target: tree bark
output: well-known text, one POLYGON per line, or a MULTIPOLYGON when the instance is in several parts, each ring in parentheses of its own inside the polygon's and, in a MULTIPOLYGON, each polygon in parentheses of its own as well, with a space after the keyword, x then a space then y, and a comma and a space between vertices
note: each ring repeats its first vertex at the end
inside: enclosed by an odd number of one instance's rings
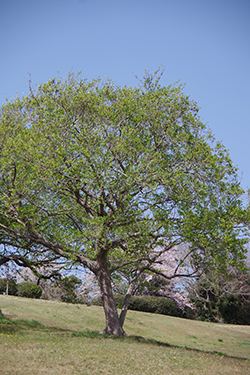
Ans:
POLYGON ((9 266, 7 262, 6 267, 6 289, 5 294, 8 295, 9 293, 9 266))
POLYGON ((6 282, 6 288, 5 295, 8 295, 9 293, 9 280, 7 277, 6 282))
POLYGON ((118 314, 114 298, 112 289, 110 273, 108 269, 106 255, 105 251, 101 250, 98 257, 97 262, 99 266, 98 268, 97 275, 101 293, 101 297, 105 314, 106 320, 106 327, 102 333, 110 334, 118 336, 122 336, 126 335, 120 323, 118 314))
POLYGON ((119 319, 121 327, 123 327, 123 326, 127 312, 129 304, 133 290, 134 285, 130 284, 126 294, 125 297, 123 307, 121 311, 119 319))
POLYGON ((137 271, 135 276, 134 278, 131 282, 128 288, 127 292, 125 296, 123 307, 121 311, 119 319, 121 327, 123 327, 123 326, 127 312, 130 300, 133 293, 138 279, 144 269, 144 267, 140 267, 137 271))

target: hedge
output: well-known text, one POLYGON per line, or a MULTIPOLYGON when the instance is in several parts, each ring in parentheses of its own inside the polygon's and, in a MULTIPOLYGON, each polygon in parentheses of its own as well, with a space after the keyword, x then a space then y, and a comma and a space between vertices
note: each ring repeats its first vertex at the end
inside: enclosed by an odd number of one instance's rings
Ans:
MULTIPOLYGON (((161 314, 180 317, 182 313, 173 300, 169 298, 165 297, 140 296, 139 296, 131 296, 131 298, 128 309, 132 310, 161 314)), ((122 308, 123 306, 124 296, 119 294, 114 296, 115 301, 118 308, 122 308)), ((92 304, 101 306, 102 302, 100 297, 92 300, 92 304)))

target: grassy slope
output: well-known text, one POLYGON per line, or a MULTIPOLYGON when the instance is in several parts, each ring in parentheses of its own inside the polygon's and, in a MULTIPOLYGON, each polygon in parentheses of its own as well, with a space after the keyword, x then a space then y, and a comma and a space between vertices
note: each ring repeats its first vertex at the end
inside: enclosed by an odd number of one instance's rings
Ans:
POLYGON ((3 313, 13 319, 21 318, 26 319, 34 319, 45 324, 49 329, 26 329, 18 333, 5 331, 0 336, 0 374, 31 374, 35 372, 39 374, 101 374, 163 374, 167 373, 184 374, 250 374, 250 362, 206 353, 216 351, 240 358, 250 358, 250 326, 225 325, 193 321, 160 315, 129 311, 125 324, 125 330, 128 334, 156 340, 172 346, 170 347, 157 345, 151 342, 137 342, 137 339, 114 340, 102 338, 92 338, 81 336, 81 332, 88 330, 103 330, 105 322, 102 308, 95 306, 75 305, 39 300, 33 300, 9 296, 0 296, 0 307, 3 313), (185 347, 201 350, 205 352, 187 351, 185 347), (78 337, 75 332, 80 332, 78 337))

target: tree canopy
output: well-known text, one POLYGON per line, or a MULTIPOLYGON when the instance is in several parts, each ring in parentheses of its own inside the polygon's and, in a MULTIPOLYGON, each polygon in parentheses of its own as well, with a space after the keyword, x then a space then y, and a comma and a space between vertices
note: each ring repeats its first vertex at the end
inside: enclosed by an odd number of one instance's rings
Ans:
MULTIPOLYGON (((106 317, 106 333, 124 334, 113 299, 111 277, 120 271, 133 273, 138 276, 143 271, 159 274, 163 273, 161 267, 165 253, 182 244, 188 244, 188 254, 192 259, 192 272, 198 272, 199 268, 213 267, 222 271, 230 264, 239 266, 243 264, 249 214, 242 204, 243 191, 239 183, 237 172, 226 150, 220 143, 216 143, 212 134, 200 120, 197 104, 184 94, 182 85, 160 86, 158 78, 148 74, 138 87, 119 87, 108 81, 102 82, 98 80, 88 81, 70 73, 67 79, 52 79, 35 90, 31 87, 29 96, 8 101, 2 106, 0 118, 0 240, 10 252, 2 254, 2 259, 22 259, 34 267, 39 264, 62 258, 66 261, 86 267, 96 275, 99 283, 106 317)), ((185 261, 185 257, 179 261, 174 273, 166 277, 176 277, 185 261)))

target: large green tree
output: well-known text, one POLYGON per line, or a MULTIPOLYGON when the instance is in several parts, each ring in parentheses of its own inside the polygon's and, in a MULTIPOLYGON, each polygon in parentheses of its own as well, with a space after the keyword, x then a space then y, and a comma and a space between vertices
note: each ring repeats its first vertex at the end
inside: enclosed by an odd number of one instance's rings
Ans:
MULTIPOLYGON (((25 97, 6 102, 1 111, 0 126, 0 241, 8 247, 11 257, 21 258, 33 265, 59 258, 86 267, 96 275, 100 288, 106 319, 105 333, 124 335, 123 325, 124 317, 119 319, 112 292, 112 276, 120 271, 134 273, 134 281, 145 271, 157 274, 164 273, 160 265, 167 257, 163 255, 177 245, 187 244, 194 269, 214 267, 223 271, 228 263, 238 265, 243 262, 248 216, 241 203, 242 190, 238 182, 237 171, 223 146, 215 142, 209 131, 199 118, 197 105, 184 94, 180 85, 161 87, 158 78, 148 73, 139 87, 116 87, 112 82, 95 80, 90 82, 70 73, 66 80, 53 79, 33 90, 25 97)), ((181 259, 172 275, 165 273, 165 277, 176 277, 183 263, 181 259)))

